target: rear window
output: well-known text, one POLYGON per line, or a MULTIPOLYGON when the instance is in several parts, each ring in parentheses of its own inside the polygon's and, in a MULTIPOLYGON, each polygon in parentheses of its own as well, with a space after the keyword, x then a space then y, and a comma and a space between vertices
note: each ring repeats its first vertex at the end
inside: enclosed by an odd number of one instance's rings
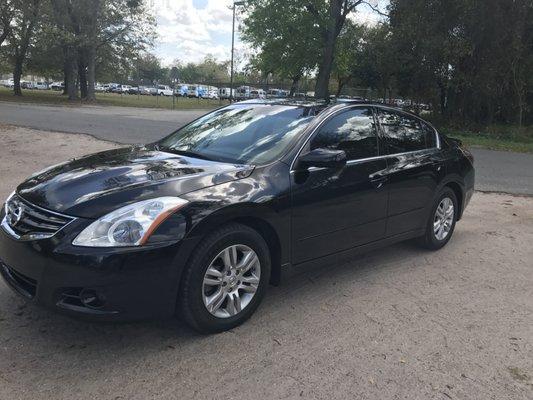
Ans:
POLYGON ((385 154, 393 154, 416 151, 436 147, 436 138, 434 130, 428 125, 417 118, 401 113, 393 111, 378 109, 378 117, 382 133, 385 140, 385 154))

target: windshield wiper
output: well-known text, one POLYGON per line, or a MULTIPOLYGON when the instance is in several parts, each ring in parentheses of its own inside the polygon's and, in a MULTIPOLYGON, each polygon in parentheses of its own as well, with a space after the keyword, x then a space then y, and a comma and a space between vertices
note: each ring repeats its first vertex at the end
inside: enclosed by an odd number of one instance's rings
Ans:
POLYGON ((158 149, 169 152, 174 154, 181 155, 193 158, 197 158, 210 161, 217 161, 212 158, 202 154, 195 152, 191 151, 181 150, 175 149, 171 147, 162 146, 158 145, 158 149))

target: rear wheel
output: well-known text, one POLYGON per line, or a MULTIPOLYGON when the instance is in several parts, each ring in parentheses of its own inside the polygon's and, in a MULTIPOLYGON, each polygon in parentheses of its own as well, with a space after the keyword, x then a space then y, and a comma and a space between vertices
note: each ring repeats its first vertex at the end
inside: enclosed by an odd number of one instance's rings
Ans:
POLYGON ((458 210, 457 201, 455 194, 450 188, 444 188, 439 195, 433 206, 431 214, 426 227, 426 231, 424 236, 420 238, 421 244, 428 249, 435 250, 442 248, 450 239, 453 233, 456 223, 458 210))
POLYGON ((183 278, 179 298, 180 313, 189 325, 200 332, 209 333, 225 331, 241 324, 250 317, 259 305, 264 295, 270 276, 270 257, 267 244, 259 233, 244 225, 232 223, 214 232, 205 238, 195 251, 183 278))

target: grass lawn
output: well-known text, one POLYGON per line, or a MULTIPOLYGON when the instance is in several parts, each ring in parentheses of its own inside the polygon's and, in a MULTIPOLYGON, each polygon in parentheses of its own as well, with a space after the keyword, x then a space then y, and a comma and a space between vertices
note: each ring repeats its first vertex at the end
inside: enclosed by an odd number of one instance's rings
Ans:
POLYGON ((483 136, 466 134, 451 134, 448 136, 459 139, 467 146, 470 147, 472 146, 485 148, 493 150, 498 150, 528 153, 533 153, 533 142, 520 142, 503 139, 487 137, 483 136))
POLYGON ((466 146, 476 146, 494 150, 499 150, 529 153, 533 153, 533 126, 521 127, 510 125, 493 125, 487 127, 480 131, 469 131, 456 128, 440 129, 450 137, 460 139, 466 146))
MULTIPOLYGON (((111 93, 96 93, 97 103, 89 103, 95 105, 154 108, 169 109, 210 109, 219 107, 229 103, 224 100, 200 99, 190 98, 158 96, 151 96, 123 95, 111 93)), ((78 106, 88 104, 81 101, 69 102, 66 97, 61 94, 61 92, 49 90, 44 91, 36 90, 23 90, 23 97, 14 97, 11 89, 0 87, 0 101, 4 101, 60 105, 78 106)))

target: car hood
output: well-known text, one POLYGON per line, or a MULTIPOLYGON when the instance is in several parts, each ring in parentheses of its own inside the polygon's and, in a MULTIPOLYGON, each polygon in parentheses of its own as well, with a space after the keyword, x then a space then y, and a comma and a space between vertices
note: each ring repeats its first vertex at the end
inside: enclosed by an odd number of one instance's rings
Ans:
POLYGON ((254 167, 203 160, 143 147, 128 147, 93 154, 56 165, 35 174, 18 186, 17 193, 29 202, 47 209, 72 216, 96 218, 122 206, 139 201, 162 196, 176 196, 211 186, 246 177, 252 172, 254 167))

